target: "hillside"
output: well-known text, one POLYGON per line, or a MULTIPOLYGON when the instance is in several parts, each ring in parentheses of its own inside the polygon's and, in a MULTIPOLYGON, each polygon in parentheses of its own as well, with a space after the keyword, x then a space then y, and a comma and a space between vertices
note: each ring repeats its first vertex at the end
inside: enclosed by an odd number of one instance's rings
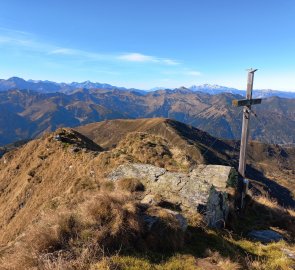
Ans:
MULTIPOLYGON (((155 118, 157 119, 115 120, 90 124, 77 129, 80 133, 69 130, 60 129, 55 133, 41 137, 5 154, 1 161, 0 167, 1 199, 0 208, 2 215, 0 228, 6 228, 6 234, 1 233, 2 240, 13 230, 12 236, 19 231, 32 215, 39 216, 40 208, 47 207, 56 200, 63 202, 67 200, 73 200, 80 188, 92 189, 98 187, 99 183, 105 172, 110 170, 114 167, 127 161, 134 162, 149 163, 172 170, 186 170, 197 164, 227 164, 237 167, 238 147, 232 143, 218 140, 206 133, 194 128, 169 119, 155 118), (83 133, 86 137, 79 134, 83 133), (90 141, 88 137, 95 142, 90 141)), ((286 187, 294 187, 295 182, 294 173, 294 162, 295 152, 293 148, 287 149, 283 154, 274 146, 251 142, 249 152, 251 156, 250 163, 253 167, 268 176, 280 176, 280 179, 284 177, 286 187), (278 154, 282 163, 278 164, 278 154)), ((261 181, 260 175, 252 174, 253 178, 261 181)))
MULTIPOLYGON (((117 138, 118 146, 109 151, 105 151, 106 144, 99 145, 77 132, 70 129, 58 129, 55 133, 47 134, 7 153, 2 157, 0 165, 0 191, 1 232, 0 242, 10 240, 22 232, 24 225, 32 222, 40 217, 41 209, 51 208, 56 204, 67 204, 74 205, 76 200, 84 200, 79 194, 85 191, 94 192, 100 189, 101 182, 106 172, 122 163, 131 162, 139 162, 164 166, 172 170, 186 169, 196 163, 203 163, 204 158, 199 150, 195 148, 193 157, 188 157, 188 152, 180 148, 184 144, 172 144, 155 132, 153 136, 143 132, 134 132, 125 130, 125 134, 117 138)), ((165 119, 151 119, 147 125, 152 126, 156 124, 165 125, 165 119)), ((135 120, 134 126, 141 126, 140 121, 135 120)), ((162 130, 170 130, 168 126, 163 126, 162 130)))
MULTIPOLYGON (((261 265, 260 246, 242 236, 251 229, 276 227, 290 243, 273 244, 265 250, 264 263, 274 270, 273 263, 278 263, 283 254, 281 248, 292 250, 294 217, 292 210, 286 210, 276 203, 264 197, 268 189, 263 183, 262 179, 276 183, 268 178, 260 179, 261 175, 268 174, 275 177, 274 171, 284 168, 280 176, 289 174, 290 180, 294 185, 294 161, 295 153, 293 148, 283 150, 274 146, 254 142, 250 143, 251 165, 256 164, 255 170, 258 182, 252 180, 253 187, 262 197, 252 194, 249 211, 242 225, 236 220, 234 210, 226 231, 218 231, 204 227, 201 215, 187 217, 190 225, 186 234, 180 233, 177 219, 165 207, 175 207, 167 202, 154 206, 144 206, 138 202, 146 195, 142 185, 137 179, 125 180, 115 184, 107 180, 107 175, 121 164, 151 164, 175 173, 191 171, 198 164, 228 164, 236 166, 237 146, 235 142, 218 140, 207 133, 173 120, 160 118, 131 120, 112 120, 91 124, 77 128, 78 132, 71 129, 59 129, 53 133, 46 134, 6 153, 0 160, 0 261, 5 269, 29 269, 38 262, 40 269, 121 269, 128 269, 144 265, 145 269, 192 269, 196 263, 205 269, 251 269, 252 264, 261 265), (142 226, 142 217, 156 217, 162 220, 158 228, 148 234, 142 226), (250 261, 246 259, 250 251, 256 256, 250 261), (108 252, 102 252, 97 243, 107 248, 108 252), (180 250, 182 255, 171 253, 171 249, 180 250), (161 242, 156 240, 165 238, 165 245, 161 242), (279 156, 283 164, 276 163, 279 156), (234 238, 227 235, 229 229, 234 238), (145 248, 155 251, 146 253, 145 248), (185 260, 187 266, 181 266, 185 260)), ((286 197, 281 188, 273 195, 286 197)), ((277 184, 269 189, 281 187, 277 184)))
MULTIPOLYGON (((0 93, 0 108, 1 112, 0 121, 0 145, 12 143, 19 140, 35 138, 47 131, 51 131, 64 126, 73 127, 108 119, 164 117, 174 119, 196 127, 210 133, 213 136, 226 139, 239 139, 241 128, 241 108, 236 108, 231 105, 232 99, 241 99, 241 96, 228 93, 215 95, 192 91, 184 88, 173 90, 160 90, 143 95, 139 93, 125 90, 91 89, 77 89, 68 94, 60 93, 42 93, 26 90, 13 90, 0 93)), ((263 100, 262 104, 253 108, 258 116, 252 116, 251 127, 251 138, 264 142, 271 143, 290 144, 294 143, 295 125, 295 100, 273 97, 263 100)))
MULTIPOLYGON (((228 164, 237 168, 238 167, 239 147, 239 141, 234 141, 222 140, 214 138, 207 133, 177 121, 163 118, 153 118, 155 119, 119 120, 113 120, 90 124, 77 128, 77 130, 100 145, 108 149, 114 148, 129 132, 143 132, 158 135, 162 137, 174 146, 183 151, 197 163, 218 164, 228 164)), ((284 192, 285 195, 281 197, 283 203, 288 204, 295 205, 292 196, 292 192, 295 187, 295 147, 283 147, 276 145, 266 144, 255 141, 251 141, 248 148, 248 158, 247 174, 251 179, 255 179, 265 184, 272 190, 274 196, 278 197, 280 192, 284 192), (288 191, 276 184, 278 182, 291 191, 288 191)))

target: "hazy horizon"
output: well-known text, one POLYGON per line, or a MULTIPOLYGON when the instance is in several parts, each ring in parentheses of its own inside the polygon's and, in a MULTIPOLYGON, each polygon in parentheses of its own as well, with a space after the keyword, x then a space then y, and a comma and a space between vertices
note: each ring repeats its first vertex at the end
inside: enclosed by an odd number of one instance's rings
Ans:
MULTIPOLYGON (((236 88, 231 86, 225 85, 220 85, 212 83, 201 83, 203 84, 187 85, 181 85, 177 87, 153 86, 155 87, 147 88, 143 88, 129 87, 132 88, 146 91, 150 91, 156 88, 167 89, 177 89, 182 87, 189 88, 193 86, 207 86, 205 85, 212 86, 216 86, 223 87, 231 89, 231 88, 236 90, 245 91, 247 87, 241 88, 236 88)), ((26 81, 31 81, 35 82, 42 81, 48 81, 56 83, 63 83, 67 84, 76 83, 81 83, 88 82, 104 84, 109 84, 116 87, 121 87, 125 88, 129 88, 123 85, 114 85, 107 82, 93 81, 89 80, 83 81, 54 81, 46 79, 40 79, 24 78, 17 76, 12 76, 10 77, 4 78, 0 78, 0 80, 7 80, 16 77, 22 79, 26 81)), ((295 92, 295 90, 274 89, 269 89, 263 88, 265 89, 259 89, 254 87, 252 91, 259 90, 270 90, 288 92, 295 92)))

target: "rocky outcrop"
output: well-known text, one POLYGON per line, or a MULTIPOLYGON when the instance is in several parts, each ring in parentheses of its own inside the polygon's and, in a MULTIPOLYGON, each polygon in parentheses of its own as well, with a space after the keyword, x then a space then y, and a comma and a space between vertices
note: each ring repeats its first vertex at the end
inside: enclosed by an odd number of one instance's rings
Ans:
POLYGON ((62 143, 66 145, 71 146, 70 151, 73 152, 78 152, 83 149, 85 150, 98 151, 103 151, 103 148, 101 147, 85 136, 76 131, 72 129, 66 128, 59 128, 53 135, 53 139, 62 143))
POLYGON ((254 230, 248 233, 248 237, 256 241, 257 241, 261 242, 265 244, 273 242, 277 242, 281 240, 283 240, 283 236, 276 232, 272 230, 254 230))
POLYGON ((201 165, 197 166, 189 173, 182 173, 170 172, 165 169, 145 164, 125 164, 120 166, 109 175, 109 179, 115 181, 125 178, 135 178, 140 179, 145 186, 147 193, 160 195, 166 200, 178 206, 183 210, 202 212, 208 225, 212 227, 218 227, 223 226, 227 218, 229 209, 228 200, 228 195, 226 191, 227 187, 235 184, 236 180, 236 174, 234 169, 228 166, 214 165, 201 165))

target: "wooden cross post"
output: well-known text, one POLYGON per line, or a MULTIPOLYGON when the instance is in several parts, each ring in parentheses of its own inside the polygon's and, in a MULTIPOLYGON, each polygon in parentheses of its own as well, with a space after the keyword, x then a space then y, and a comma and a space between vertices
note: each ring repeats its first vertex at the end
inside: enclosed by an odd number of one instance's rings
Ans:
POLYGON ((235 107, 243 106, 243 114, 242 131, 240 148, 239 167, 238 171, 243 178, 243 186, 241 202, 241 208, 243 208, 244 204, 244 199, 246 195, 248 186, 248 181, 245 177, 246 161, 246 151, 249 134, 249 125, 251 110, 251 105, 260 104, 262 100, 263 99, 252 99, 252 92, 253 88, 254 74, 257 70, 258 69, 250 69, 248 72, 248 79, 247 86, 246 99, 240 100, 233 100, 232 103, 235 107))

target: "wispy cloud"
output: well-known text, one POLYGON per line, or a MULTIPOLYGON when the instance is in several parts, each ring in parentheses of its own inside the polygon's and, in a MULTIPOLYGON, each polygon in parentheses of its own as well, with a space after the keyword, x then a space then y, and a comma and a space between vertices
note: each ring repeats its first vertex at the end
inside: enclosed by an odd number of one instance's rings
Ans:
POLYGON ((170 59, 162 59, 163 63, 167 64, 168 65, 179 65, 180 63, 174 60, 170 59))
POLYGON ((29 39, 23 38, 9 37, 11 36, 0 35, 0 44, 6 44, 20 46, 24 47, 28 47, 37 48, 36 43, 29 39))
POLYGON ((48 54, 63 55, 76 55, 77 53, 77 51, 72 49, 66 48, 58 48, 60 49, 55 49, 49 52, 48 53, 48 54))
POLYGON ((27 32, 20 31, 3 28, 0 27, 0 45, 7 45, 19 48, 33 51, 38 52, 46 52, 50 50, 54 49, 54 46, 46 43, 37 41, 34 35, 31 34, 27 32))
MULTIPOLYGON (((0 26, 0 47, 8 51, 12 48, 14 52, 18 52, 25 57, 30 57, 37 62, 32 62, 32 66, 44 66, 44 73, 47 67, 50 73, 53 70, 66 70, 75 77, 79 76, 84 73, 83 77, 88 76, 108 78, 117 79, 119 76, 129 78, 135 74, 138 74, 138 84, 140 84, 141 78, 141 72, 147 68, 149 71, 147 76, 152 79, 147 83, 151 85, 153 79, 156 86, 158 80, 162 85, 161 78, 162 75, 168 75, 169 85, 170 87, 173 83, 178 84, 178 81, 173 81, 176 76, 180 80, 195 80, 196 77, 202 75, 199 71, 186 67, 185 64, 171 58, 162 57, 157 55, 151 55, 140 52, 118 52, 102 53, 95 51, 81 50, 76 48, 59 46, 51 42, 47 42, 30 33, 2 28, 0 26), (141 64, 141 70, 138 69, 138 64, 141 64), (107 70, 101 70, 101 67, 105 67, 107 70)), ((66 75, 53 71, 60 77, 66 75)), ((143 76, 142 81, 147 79, 143 76)))
POLYGON ((154 57, 146 55, 139 53, 131 53, 127 54, 123 54, 118 57, 118 59, 131 62, 154 62, 157 60, 154 57))
POLYGON ((56 48, 48 52, 49 55, 58 55, 67 57, 77 57, 82 58, 85 60, 95 61, 106 60, 111 60, 115 58, 110 54, 101 54, 87 51, 74 49, 68 48, 56 48))
POLYGON ((180 64, 176 61, 172 59, 159 58, 159 57, 147 55, 139 53, 128 53, 118 56, 119 61, 120 60, 131 62, 143 62, 143 63, 147 62, 158 63, 168 65, 176 65, 180 64))
POLYGON ((15 47, 21 50, 31 51, 33 53, 40 53, 45 56, 52 55, 68 57, 69 59, 73 59, 77 60, 77 58, 86 61, 114 60, 116 57, 115 55, 111 55, 95 53, 87 51, 70 48, 59 47, 50 43, 42 42, 37 39, 32 35, 28 33, 24 32, 17 31, 4 29, 0 28, 0 45, 9 45, 9 47, 15 47))
POLYGON ((201 72, 192 70, 191 71, 187 71, 186 73, 187 75, 197 77, 202 75, 201 72))
POLYGON ((57 55, 67 57, 73 57, 82 59, 85 61, 101 61, 103 60, 113 62, 121 61, 128 62, 133 62, 150 63, 173 66, 179 64, 178 62, 172 59, 158 57, 156 56, 152 56, 140 53, 125 53, 121 54, 113 53, 105 54, 107 53, 101 53, 93 52, 71 48, 61 47, 52 44, 41 42, 39 41, 30 34, 25 32, 17 31, 1 28, 0 29, 0 44, 8 45, 18 47, 21 49, 32 50, 30 51, 35 52, 42 53, 46 55, 57 55))

